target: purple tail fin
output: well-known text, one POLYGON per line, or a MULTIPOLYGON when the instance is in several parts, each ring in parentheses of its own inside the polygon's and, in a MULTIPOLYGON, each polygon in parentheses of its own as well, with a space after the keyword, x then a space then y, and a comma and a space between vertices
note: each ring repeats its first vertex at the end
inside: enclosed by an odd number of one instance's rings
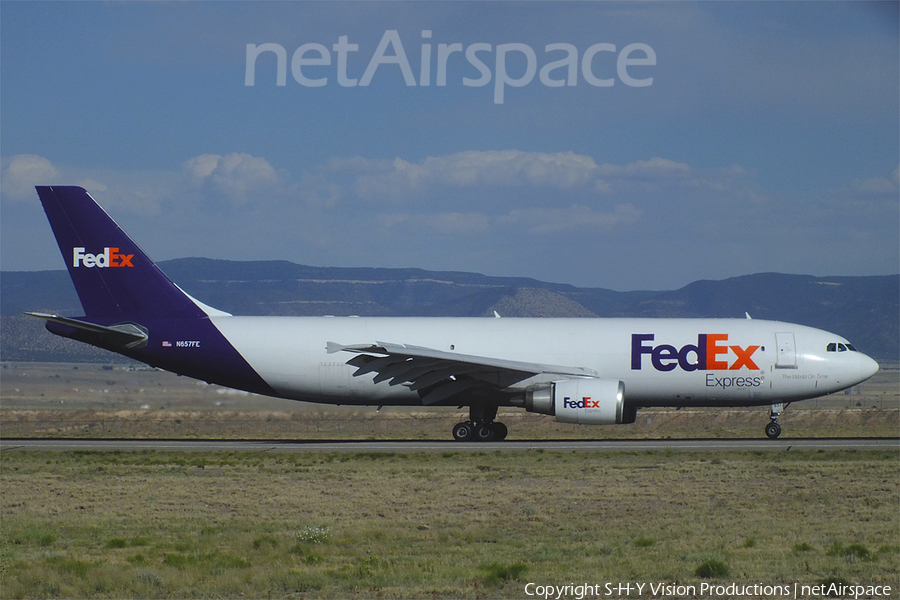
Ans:
POLYGON ((89 195, 83 188, 70 186, 37 186, 37 191, 87 317, 118 317, 132 319, 143 317, 203 317, 207 314, 162 272, 89 195))

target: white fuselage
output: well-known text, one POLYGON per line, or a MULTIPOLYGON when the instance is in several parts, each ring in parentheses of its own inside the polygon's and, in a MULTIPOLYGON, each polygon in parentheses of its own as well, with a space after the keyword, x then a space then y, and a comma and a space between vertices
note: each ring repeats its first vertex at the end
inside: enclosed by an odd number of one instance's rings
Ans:
MULTIPOLYGON (((391 386, 386 382, 374 383, 372 373, 355 378, 346 353, 327 353, 327 343, 350 344, 400 343, 460 354, 590 369, 600 378, 624 381, 626 400, 639 406, 752 406, 807 399, 842 390, 870 377, 878 368, 874 360, 857 351, 826 351, 830 343, 848 345, 844 338, 818 329, 774 321, 743 319, 610 319, 306 317, 249 317, 215 316, 210 319, 248 363, 281 397, 314 402, 366 405, 399 405, 420 404, 419 396, 402 385, 391 386)), ((512 393, 538 381, 532 377, 506 390, 512 393)))

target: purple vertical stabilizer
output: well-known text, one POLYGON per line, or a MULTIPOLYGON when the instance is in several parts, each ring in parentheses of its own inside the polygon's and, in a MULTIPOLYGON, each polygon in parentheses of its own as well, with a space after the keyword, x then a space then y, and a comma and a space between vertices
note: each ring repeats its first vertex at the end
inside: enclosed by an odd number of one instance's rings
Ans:
POLYGON ((109 350, 166 370, 214 383, 267 395, 276 395, 273 389, 259 376, 210 319, 210 315, 226 318, 231 315, 199 304, 173 283, 82 188, 71 186, 37 186, 37 191, 86 315, 75 319, 50 313, 26 313, 46 321, 46 328, 55 334, 109 350))
POLYGON ((120 317, 133 319, 139 317, 202 317, 206 314, 161 271, 89 195, 83 188, 72 186, 37 186, 37 191, 87 317, 120 317))

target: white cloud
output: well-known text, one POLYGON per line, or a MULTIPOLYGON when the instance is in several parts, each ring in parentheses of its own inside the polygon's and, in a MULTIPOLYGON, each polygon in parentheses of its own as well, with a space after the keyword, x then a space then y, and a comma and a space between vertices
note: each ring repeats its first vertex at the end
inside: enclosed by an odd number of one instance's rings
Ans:
POLYGON ((107 185, 103 183, 92 178, 87 178, 77 182, 79 186, 84 188, 90 193, 100 193, 105 192, 109 189, 107 185))
POLYGON ((866 195, 896 195, 898 192, 898 186, 896 182, 896 177, 894 174, 893 178, 875 178, 855 179, 850 182, 849 189, 853 192, 866 195))
POLYGON ((291 189, 290 197, 298 199, 309 206, 318 207, 335 208, 344 197, 343 187, 337 183, 329 180, 324 173, 304 173, 301 177, 301 181, 291 189))
POLYGON ((469 151, 442 157, 428 157, 422 165, 442 183, 460 185, 474 185, 481 184, 507 186, 527 184, 562 189, 568 189, 589 183, 597 166, 593 158, 569 152, 561 153, 540 153, 509 150, 505 151, 469 151))
POLYGON ((640 193, 646 196, 659 196, 681 190, 705 189, 714 194, 745 192, 753 173, 738 165, 715 169, 695 169, 689 164, 657 156, 620 165, 606 163, 599 166, 592 157, 571 152, 545 153, 514 150, 490 151, 471 150, 411 162, 399 157, 389 160, 359 157, 333 158, 317 169, 315 176, 305 176, 296 193, 304 199, 321 198, 325 182, 329 182, 328 201, 315 201, 319 205, 337 207, 339 201, 355 198, 373 204, 405 204, 413 201, 422 206, 434 204, 440 196, 457 204, 467 201, 522 204, 569 203, 592 203, 591 199, 619 194, 624 202, 633 202, 626 194, 640 193))
POLYGON ((318 171, 332 182, 343 177, 341 185, 361 200, 374 203, 387 202, 398 204, 413 200, 426 202, 441 190, 482 190, 492 193, 498 189, 529 188, 540 193, 541 189, 602 195, 631 191, 658 194, 678 188, 704 188, 718 193, 735 188, 736 182, 750 178, 752 173, 738 165, 723 168, 698 170, 687 164, 658 156, 621 165, 609 164, 598 165, 592 157, 572 152, 545 153, 514 150, 481 151, 471 150, 443 156, 430 156, 415 164, 398 157, 391 160, 368 159, 357 156, 349 158, 333 158, 318 171))
POLYGON ((891 213, 896 213, 900 196, 900 182, 898 178, 900 174, 900 167, 884 177, 857 178, 852 180, 845 186, 823 194, 820 198, 821 205, 828 206, 831 210, 842 211, 851 205, 855 207, 850 213, 854 214, 863 206, 883 208, 888 207, 891 213))
POLYGON ((853 228, 874 230, 875 226, 882 227, 893 225, 900 226, 898 222, 898 211, 900 211, 900 187, 897 180, 898 170, 895 170, 886 177, 877 177, 853 179, 844 187, 822 194, 816 201, 814 214, 817 221, 830 224, 846 231, 853 228))
POLYGON ((634 161, 623 165, 605 164, 600 165, 597 171, 599 176, 594 185, 596 192, 603 194, 633 192, 637 191, 659 197, 663 194, 671 194, 679 190, 697 190, 704 189, 725 198, 724 194, 741 195, 751 193, 745 182, 753 176, 752 172, 736 164, 729 167, 710 169, 696 169, 685 163, 659 157, 654 157, 647 160, 634 161))
POLYGON ((182 171, 187 180, 191 183, 197 185, 201 185, 205 179, 209 177, 217 167, 222 158, 220 155, 205 154, 189 159, 182 164, 182 171))
POLYGON ((630 204, 617 204, 611 212, 602 212, 586 206, 574 204, 563 208, 536 208, 512 210, 505 214, 491 215, 475 212, 453 212, 433 214, 383 214, 378 216, 377 221, 380 227, 388 229, 398 227, 442 234, 474 235, 481 234, 514 234, 551 235, 564 232, 583 231, 607 231, 616 226, 634 223, 642 217, 643 213, 630 204))
POLYGON ((692 170, 689 165, 671 160, 658 157, 654 157, 648 160, 639 160, 621 166, 609 164, 603 164, 600 168, 600 173, 606 177, 611 177, 635 179, 682 179, 691 174, 692 170))
POLYGON ((35 185, 50 185, 59 183, 56 179, 59 175, 58 171, 48 159, 36 155, 23 154, 12 156, 2 172, 2 194, 4 199, 18 201, 35 198, 35 185))
POLYGON ((197 156, 184 162, 182 166, 182 172, 186 180, 192 185, 199 187, 209 187, 213 193, 217 193, 227 197, 235 206, 246 205, 254 195, 270 192, 280 184, 281 178, 274 168, 265 159, 242 153, 232 153, 224 156, 209 154, 197 156))
POLYGON ((422 194, 434 187, 445 187, 465 188, 478 186, 513 187, 526 185, 566 190, 585 186, 593 182, 597 165, 591 157, 568 152, 562 153, 543 153, 506 150, 502 151, 466 151, 445 156, 429 157, 418 163, 412 163, 398 157, 391 161, 365 159, 358 157, 347 159, 332 159, 327 166, 328 170, 360 175, 355 179, 354 192, 361 198, 367 200, 389 199, 395 201, 422 194))
POLYGON ((375 227, 388 230, 418 230, 441 234, 455 233, 464 236, 509 235, 517 231, 539 236, 608 232, 640 222, 674 218, 667 226, 679 226, 677 222, 687 206, 713 210, 704 214, 717 224, 768 200, 752 188, 753 173, 738 165, 712 169, 697 169, 686 163, 658 156, 622 164, 597 164, 592 157, 571 152, 547 153, 512 150, 494 151, 471 150, 412 162, 399 157, 389 160, 359 157, 333 158, 315 170, 315 175, 305 174, 293 195, 309 204, 337 213, 348 209, 360 211, 357 218, 371 218, 375 227), (392 205, 408 207, 404 210, 369 213, 392 205), (370 205, 349 208, 355 201, 370 205))

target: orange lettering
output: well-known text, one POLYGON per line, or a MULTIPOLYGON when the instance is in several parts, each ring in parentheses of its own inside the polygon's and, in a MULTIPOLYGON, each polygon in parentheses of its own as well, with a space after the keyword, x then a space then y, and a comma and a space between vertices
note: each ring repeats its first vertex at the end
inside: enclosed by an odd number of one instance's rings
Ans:
POLYGON ((728 349, 726 346, 717 346, 716 341, 726 341, 728 338, 728 334, 707 334, 707 345, 706 349, 707 361, 707 370, 728 370, 728 365, 726 361, 716 361, 716 355, 727 353, 728 349))
POLYGON ((734 352, 737 357, 734 363, 731 365, 730 370, 738 370, 743 366, 753 370, 758 370, 758 366, 753 361, 751 357, 760 346, 748 346, 746 350, 741 348, 740 346, 730 346, 730 349, 734 352))

